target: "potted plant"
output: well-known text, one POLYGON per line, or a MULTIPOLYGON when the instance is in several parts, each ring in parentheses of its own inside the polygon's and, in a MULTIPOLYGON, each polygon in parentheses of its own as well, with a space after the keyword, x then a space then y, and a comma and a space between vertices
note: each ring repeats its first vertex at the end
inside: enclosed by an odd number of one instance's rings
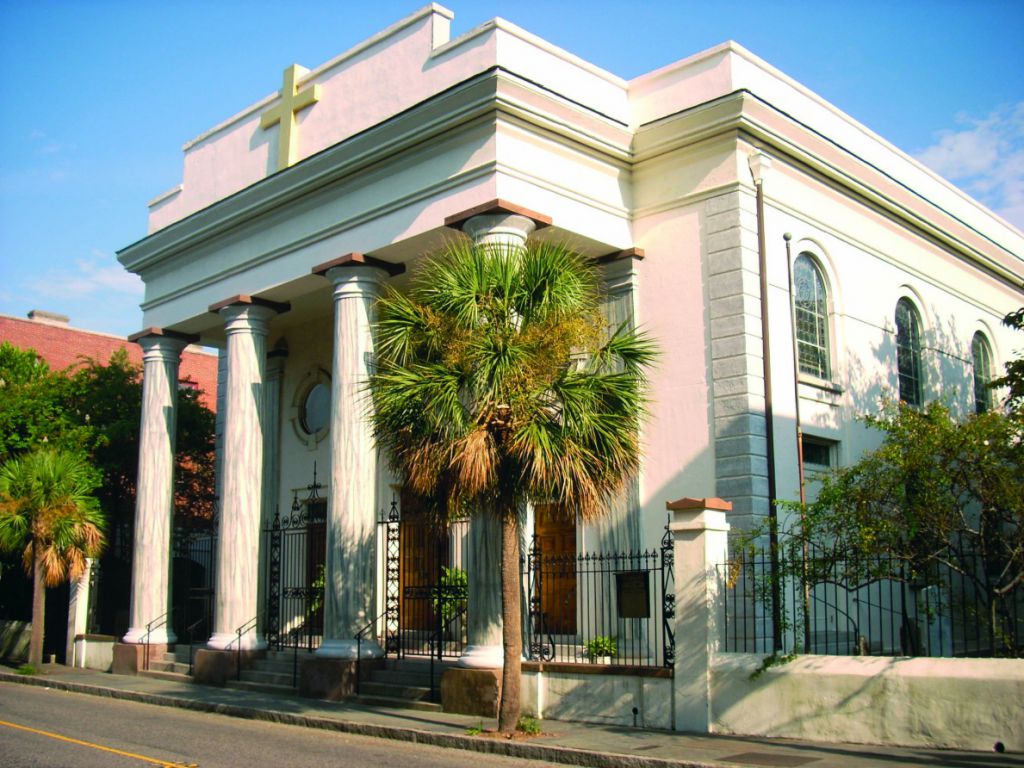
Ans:
POLYGON ((598 663, 609 664, 612 657, 616 655, 617 651, 617 645, 615 639, 609 636, 600 635, 593 638, 585 643, 585 652, 591 663, 598 663))

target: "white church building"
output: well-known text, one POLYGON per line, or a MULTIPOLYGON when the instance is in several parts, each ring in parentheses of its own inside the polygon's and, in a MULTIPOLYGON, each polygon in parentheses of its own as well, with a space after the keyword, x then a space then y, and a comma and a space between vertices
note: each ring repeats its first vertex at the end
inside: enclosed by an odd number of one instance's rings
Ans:
MULTIPOLYGON (((651 415, 643 430, 644 461, 632 490, 611 519, 589 527, 546 520, 542 509, 530 515, 526 530, 560 553, 658 551, 665 533, 666 503, 693 498, 737 528, 768 515, 771 499, 798 498, 797 416, 808 463, 820 468, 852 461, 879 439, 856 420, 886 398, 920 402, 944 397, 961 413, 992 404, 985 382, 999 374, 1017 342, 999 321, 1024 303, 1024 234, 855 120, 739 45, 731 41, 628 81, 497 18, 451 39, 452 12, 432 3, 322 65, 286 68, 282 87, 185 144, 182 182, 149 203, 149 234, 117 254, 123 266, 144 280, 144 398, 129 644, 173 644, 172 601, 172 478, 177 368, 183 346, 194 341, 220 350, 219 519, 209 649, 259 651, 288 633, 298 614, 280 603, 281 568, 299 567, 308 584, 323 584, 323 603, 304 607, 319 616, 313 659, 325 664, 387 653, 389 579, 399 578, 399 608, 419 570, 442 566, 418 550, 427 537, 371 437, 362 387, 372 364, 374 303, 387 285, 401 291, 417 261, 456 237, 481 242, 565 241, 601 265, 611 321, 632 320, 656 339, 663 352, 651 377, 651 415), (310 531, 297 565, 283 566, 267 548, 276 521, 310 531), (386 540, 393 507, 403 524, 400 540, 386 540)), ((501 666, 495 539, 474 522, 446 551, 460 550, 469 586, 466 642, 457 653, 467 670, 501 666)), ((583 587, 567 576, 545 597, 546 633, 570 645, 583 587)), ((662 647, 635 651, 659 656, 651 666, 672 666, 662 647)))

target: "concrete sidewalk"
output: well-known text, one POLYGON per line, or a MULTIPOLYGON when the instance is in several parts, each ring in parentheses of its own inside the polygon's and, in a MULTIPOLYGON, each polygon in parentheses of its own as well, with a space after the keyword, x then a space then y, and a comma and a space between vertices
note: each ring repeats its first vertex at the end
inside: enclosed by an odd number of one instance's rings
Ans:
MULTIPOLYGON (((194 685, 146 677, 124 676, 47 664, 42 674, 30 677, 0 670, 0 695, 11 695, 13 684, 32 685, 246 718, 423 743, 469 751, 496 753, 557 763, 608 768, 628 767, 703 766, 725 767, 758 766, 832 768, 866 768, 870 766, 958 766, 980 768, 1003 766, 1024 766, 1024 755, 971 752, 921 748, 893 748, 864 745, 810 743, 779 739, 694 735, 548 720, 541 721, 544 735, 527 740, 511 741, 470 734, 471 728, 494 728, 495 722, 467 716, 365 706, 194 685)), ((461 760, 453 754, 453 764, 468 763, 473 759, 468 753, 461 760)))

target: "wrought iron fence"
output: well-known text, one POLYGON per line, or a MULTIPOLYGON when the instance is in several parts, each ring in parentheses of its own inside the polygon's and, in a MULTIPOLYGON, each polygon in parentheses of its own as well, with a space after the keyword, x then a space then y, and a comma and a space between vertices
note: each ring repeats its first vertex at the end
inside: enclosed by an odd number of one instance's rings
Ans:
POLYGON ((737 552, 720 570, 720 597, 724 644, 726 652, 772 653, 771 610, 772 584, 779 583, 787 648, 811 654, 954 657, 1024 657, 1024 583, 1001 594, 992 587, 992 564, 971 546, 958 546, 945 556, 919 564, 889 555, 866 559, 838 558, 827 550, 809 547, 803 557, 780 558, 779 576, 773 575, 770 552, 763 550, 737 552))
POLYGON ((469 519, 454 519, 441 524, 414 515, 402 520, 396 502, 392 502, 390 510, 379 517, 378 524, 378 541, 382 543, 385 566, 384 612, 367 627, 370 634, 378 634, 387 655, 396 657, 423 656, 440 659, 460 657, 467 641, 467 620, 468 580, 464 560, 469 528, 469 519))
POLYGON ((326 540, 326 504, 316 496, 304 504, 294 504, 291 510, 283 515, 276 513, 268 528, 264 530, 267 557, 266 576, 266 607, 263 619, 265 636, 270 649, 301 648, 312 651, 322 643, 323 626, 326 540))
POLYGON ((527 619, 524 629, 525 651, 529 660, 574 663, 606 663, 635 667, 671 667, 674 660, 675 645, 673 632, 674 602, 673 550, 671 538, 667 531, 659 549, 630 552, 595 552, 572 555, 545 556, 536 537, 528 553, 521 561, 527 619))
POLYGON ((173 593, 173 630, 181 643, 206 640, 213 631, 217 536, 215 531, 180 529, 174 532, 173 593))

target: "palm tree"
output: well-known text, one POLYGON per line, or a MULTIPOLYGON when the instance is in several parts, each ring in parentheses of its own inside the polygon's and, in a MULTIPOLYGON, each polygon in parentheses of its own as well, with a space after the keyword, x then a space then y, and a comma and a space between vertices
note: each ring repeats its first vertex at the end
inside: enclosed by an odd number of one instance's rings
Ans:
POLYGON ((523 248, 452 243, 438 256, 426 259, 417 271, 407 296, 391 290, 379 303, 377 370, 371 378, 374 435, 409 489, 448 514, 496 515, 501 525, 501 576, 504 664, 498 728, 507 734, 515 729, 520 709, 521 615, 520 592, 520 511, 527 502, 553 503, 568 519, 591 519, 615 501, 639 463, 638 427, 646 408, 644 370, 657 355, 652 341, 624 325, 609 333, 602 315, 597 273, 588 261, 563 246, 543 243, 523 248))
POLYGON ((42 662, 45 601, 45 589, 80 577, 85 570, 86 558, 98 556, 103 544, 104 517, 92 492, 99 484, 99 474, 81 455, 61 450, 39 449, 29 454, 8 460, 0 469, 0 549, 7 551, 21 550, 25 571, 33 580, 32 626, 28 663, 39 666, 42 662))

